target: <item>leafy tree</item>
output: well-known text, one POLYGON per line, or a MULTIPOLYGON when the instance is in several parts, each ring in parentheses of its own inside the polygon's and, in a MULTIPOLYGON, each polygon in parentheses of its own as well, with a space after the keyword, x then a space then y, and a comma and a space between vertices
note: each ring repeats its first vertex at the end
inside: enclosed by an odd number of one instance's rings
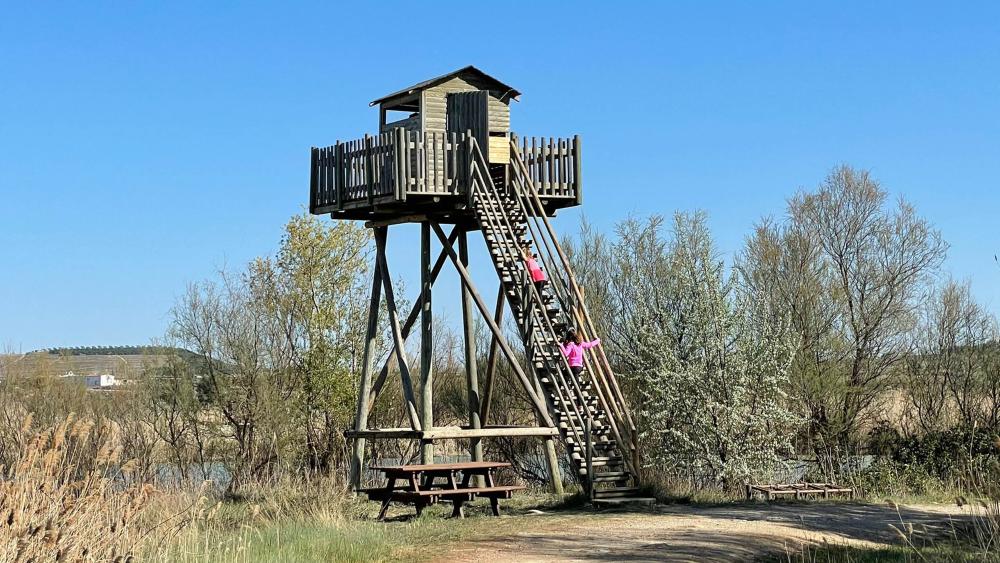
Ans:
POLYGON ((281 328, 281 362, 296 386, 295 404, 304 420, 305 447, 309 466, 314 469, 327 469, 342 443, 342 432, 352 419, 357 385, 355 379, 360 370, 367 304, 365 293, 370 278, 368 236, 365 230, 349 222, 325 223, 312 215, 297 215, 288 222, 277 257, 257 259, 250 267, 249 282, 253 295, 260 300, 281 328))
POLYGON ((657 216, 644 221, 631 218, 618 225, 616 241, 594 238, 571 246, 574 259, 579 260, 583 248, 606 250, 605 261, 589 263, 605 269, 598 274, 586 263, 580 264, 583 279, 603 279, 607 282, 587 294, 599 293, 598 306, 609 331, 608 351, 621 377, 625 380, 637 407, 645 463, 697 479, 727 486, 758 476, 765 476, 788 450, 797 420, 787 409, 787 372, 796 343, 783 322, 776 320, 761 293, 743 290, 718 257, 703 214, 676 214, 672 239, 663 237, 663 220, 657 216))
POLYGON ((244 480, 263 477, 283 467, 325 471, 341 464, 344 455, 342 432, 350 421, 364 329, 364 286, 369 278, 366 257, 370 247, 364 229, 345 222, 327 223, 305 214, 290 219, 277 255, 255 260, 240 275, 223 274, 221 281, 192 285, 174 309, 172 335, 203 358, 200 386, 207 417, 222 416, 218 438, 231 450, 223 454, 230 462, 235 488, 244 480))

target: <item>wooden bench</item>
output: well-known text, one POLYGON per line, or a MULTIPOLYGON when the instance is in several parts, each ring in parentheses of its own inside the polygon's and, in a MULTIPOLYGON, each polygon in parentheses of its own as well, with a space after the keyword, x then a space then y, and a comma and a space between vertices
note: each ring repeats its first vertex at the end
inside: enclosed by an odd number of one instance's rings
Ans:
POLYGON ((493 472, 498 468, 511 467, 509 463, 489 462, 470 462, 464 463, 397 466, 378 466, 370 468, 383 472, 387 479, 387 485, 383 487, 360 489, 356 492, 367 494, 369 500, 383 503, 377 519, 383 520, 392 501, 415 505, 418 517, 426 506, 443 501, 451 501, 454 505, 452 517, 464 517, 463 504, 478 498, 489 498, 493 515, 499 516, 499 500, 511 498, 514 492, 526 488, 522 486, 499 486, 495 484, 493 472), (487 485, 482 487, 472 486, 472 478, 481 475, 487 485), (438 483, 438 479, 444 479, 445 483, 438 483))
POLYGON ((828 499, 831 495, 846 495, 853 498, 853 489, 829 483, 791 483, 787 484, 746 484, 746 493, 748 501, 757 495, 763 496, 766 500, 783 496, 793 496, 798 499, 810 496, 821 496, 828 499))

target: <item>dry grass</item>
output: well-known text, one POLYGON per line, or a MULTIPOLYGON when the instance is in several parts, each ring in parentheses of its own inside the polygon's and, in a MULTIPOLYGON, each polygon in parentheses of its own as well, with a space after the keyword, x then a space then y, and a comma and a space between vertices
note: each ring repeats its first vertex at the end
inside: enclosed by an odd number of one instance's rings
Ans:
MULTIPOLYGON (((132 561, 137 549, 155 527, 144 523, 142 516, 155 492, 150 484, 128 484, 129 463, 120 459, 120 450, 115 444, 113 429, 87 420, 77 420, 72 416, 53 428, 37 432, 21 448, 15 462, 3 470, 0 486, 0 558, 5 561, 132 561)), ((31 418, 22 425, 25 433, 31 433, 31 418)))

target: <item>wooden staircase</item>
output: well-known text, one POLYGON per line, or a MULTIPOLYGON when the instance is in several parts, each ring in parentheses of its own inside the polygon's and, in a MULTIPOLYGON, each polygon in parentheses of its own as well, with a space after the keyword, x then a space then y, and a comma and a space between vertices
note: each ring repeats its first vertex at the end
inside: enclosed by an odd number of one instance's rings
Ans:
POLYGON ((561 351, 559 344, 568 326, 572 326, 585 337, 594 338, 596 334, 568 261, 562 251, 515 143, 511 147, 512 162, 508 174, 493 174, 473 139, 469 168, 470 204, 475 213, 523 341, 529 364, 535 371, 536 391, 544 397, 553 423, 557 425, 577 478, 595 504, 652 503, 653 499, 640 496, 638 455, 634 422, 605 356, 598 346, 588 353, 587 368, 580 377, 574 376, 561 351), (540 292, 531 281, 521 252, 526 246, 535 252, 548 277, 549 284, 540 292))

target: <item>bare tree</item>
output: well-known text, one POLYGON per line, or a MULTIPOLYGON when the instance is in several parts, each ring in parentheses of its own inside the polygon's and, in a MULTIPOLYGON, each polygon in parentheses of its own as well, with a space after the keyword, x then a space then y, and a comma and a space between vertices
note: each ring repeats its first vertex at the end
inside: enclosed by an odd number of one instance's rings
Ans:
POLYGON ((892 382, 892 373, 907 351, 907 333, 913 325, 921 291, 942 262, 947 246, 936 229, 916 214, 914 208, 901 199, 893 207, 887 204, 887 193, 868 172, 844 166, 834 169, 815 192, 800 192, 790 200, 786 223, 763 222, 749 240, 739 263, 750 285, 772 294, 784 306, 801 338, 792 378, 811 422, 810 438, 817 453, 828 453, 856 444, 862 424, 872 416, 892 382))

